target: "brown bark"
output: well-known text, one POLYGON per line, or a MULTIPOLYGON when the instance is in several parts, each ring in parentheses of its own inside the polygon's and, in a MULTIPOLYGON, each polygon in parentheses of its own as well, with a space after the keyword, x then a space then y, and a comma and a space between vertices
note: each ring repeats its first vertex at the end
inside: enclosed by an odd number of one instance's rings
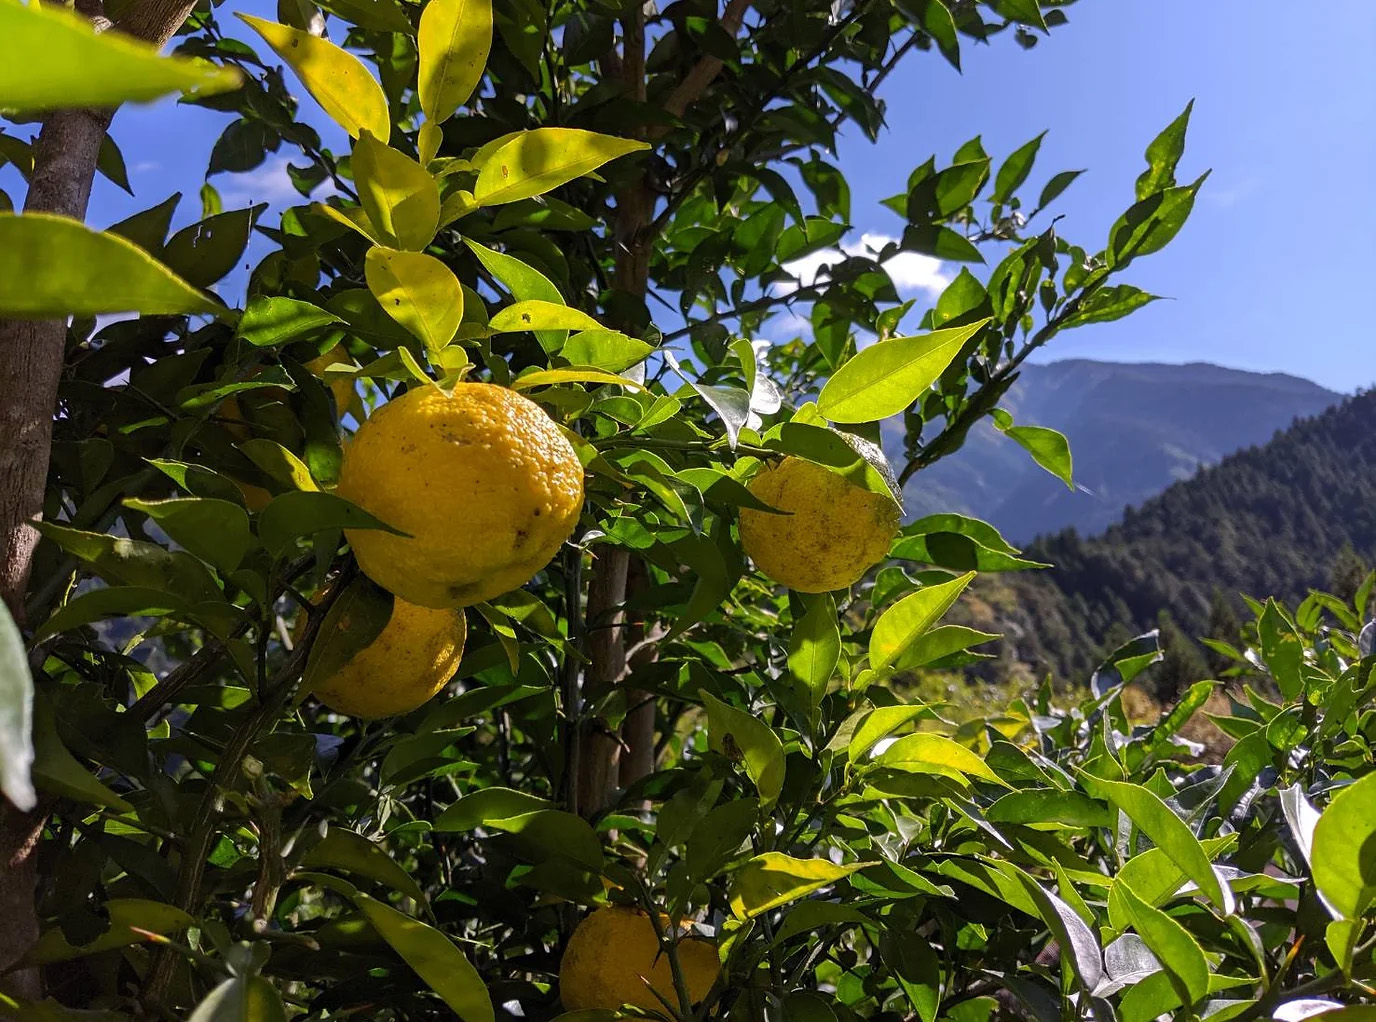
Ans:
MULTIPOLYGON (((587 601, 587 632, 586 647, 589 663, 584 676, 583 703, 586 713, 620 681, 626 669, 625 602, 629 552, 622 549, 605 549, 597 559, 587 601)), ((618 782, 620 747, 619 737, 595 714, 582 722, 583 734, 580 751, 577 806, 582 815, 592 817, 607 807, 618 782)))
MULTIPOLYGON (((66 328, 65 320, 24 321, 0 319, 0 499, 0 595, 22 628, 25 620, 24 601, 37 535, 31 523, 41 515, 58 387, 62 371, 66 328)), ((24 209, 27 213, 50 213, 85 219, 99 151, 114 110, 58 110, 47 116, 34 149, 34 163, 24 209)), ((37 936, 38 924, 34 901, 37 878, 32 850, 43 823, 41 815, 23 814, 6 804, 0 806, 0 849, 8 852, 0 862, 0 956, 0 970, 20 957, 37 936)), ((192 6, 182 0, 145 0, 133 8, 117 29, 161 47, 184 21, 192 6)), ((40 996, 40 982, 36 970, 20 970, 0 980, 4 988, 25 999, 40 996)), ((78 0, 76 8, 101 29, 109 27, 99 0, 78 0)))

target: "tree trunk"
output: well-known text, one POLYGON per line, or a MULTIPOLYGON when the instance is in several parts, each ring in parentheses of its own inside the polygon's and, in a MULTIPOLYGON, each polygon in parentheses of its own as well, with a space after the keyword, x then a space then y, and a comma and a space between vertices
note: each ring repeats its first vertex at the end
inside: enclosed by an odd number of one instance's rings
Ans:
MULTIPOLYGON (((0 320, 0 501, 0 595, 22 629, 25 623, 25 597, 37 534, 31 523, 41 516, 59 379, 63 368, 66 320, 0 320)), ((34 163, 24 207, 25 213, 49 213, 85 220, 99 152, 114 110, 59 110, 47 116, 34 149, 34 163)), ((32 853, 43 825, 42 815, 21 813, 9 804, 0 805, 0 946, 0 970, 17 960, 38 936, 38 921, 34 904, 37 877, 32 853)), ((116 29, 161 47, 184 21, 192 6, 182 0, 145 0, 134 7, 116 29)), ((20 970, 0 979, 0 986, 23 999, 42 996, 37 970, 20 970)), ((77 9, 101 29, 110 27, 99 0, 77 0, 77 9)))

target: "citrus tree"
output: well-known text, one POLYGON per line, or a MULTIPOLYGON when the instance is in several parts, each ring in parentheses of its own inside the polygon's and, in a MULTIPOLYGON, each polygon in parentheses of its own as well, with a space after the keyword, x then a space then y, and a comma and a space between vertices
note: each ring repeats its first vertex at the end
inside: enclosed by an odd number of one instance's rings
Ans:
POLYGON ((121 37, 122 7, 104 36, 73 13, 0 4, 0 96, 17 118, 42 117, 24 215, 0 214, 0 379, 22 380, 2 420, 5 479, 47 478, 31 501, 13 485, 4 536, 7 617, 0 624, 10 1010, 27 1017, 322 1018, 670 1017, 871 1018, 1262 1017, 1297 1000, 1356 1001, 1372 977, 1370 733, 1373 659, 1356 648, 1354 611, 1331 598, 1290 613, 1267 605, 1244 665, 1279 691, 1237 707, 1235 759, 1220 771, 1193 763, 1174 736, 1213 688, 1195 690, 1154 730, 1128 727, 1119 693, 1157 654, 1148 638, 1114 654, 1084 706, 1058 712, 1048 688, 995 719, 960 726, 893 691, 903 671, 966 664, 988 634, 939 622, 977 572, 1035 568, 985 523, 948 514, 902 524, 900 487, 987 417, 1048 470, 1071 480, 1066 441, 997 407, 1022 362, 1061 330, 1119 318, 1152 300, 1118 275, 1180 231, 1201 181, 1176 182, 1189 111, 1159 134, 1106 242, 1084 249, 1059 237, 1046 212, 1077 172, 1055 173, 1026 195, 1040 138, 995 162, 976 139, 894 183, 903 237, 877 252, 839 250, 852 218, 846 180, 826 158, 842 125, 882 129, 878 85, 911 50, 932 49, 956 65, 962 40, 1023 43, 1067 20, 1055 1, 650 8, 464 0, 282 3, 275 20, 201 6, 186 19, 174 61, 121 37), (211 177, 198 223, 171 234, 176 197, 99 232, 79 223, 109 118, 86 110, 173 92, 232 115, 207 174, 251 169, 285 146, 303 202, 282 212, 223 210, 211 177), (901 251, 970 264, 929 309, 901 300, 883 264, 901 251), (272 243, 239 295, 211 290, 237 267, 254 232, 272 243), (350 140, 336 153, 297 114, 303 88, 350 140), (806 313, 804 336, 770 344, 771 314, 806 313), (878 423, 902 416, 898 471, 885 459, 878 423), (788 266, 820 252, 827 271, 801 280, 788 266), (259 45, 225 32, 224 14, 237 13, 259 45))

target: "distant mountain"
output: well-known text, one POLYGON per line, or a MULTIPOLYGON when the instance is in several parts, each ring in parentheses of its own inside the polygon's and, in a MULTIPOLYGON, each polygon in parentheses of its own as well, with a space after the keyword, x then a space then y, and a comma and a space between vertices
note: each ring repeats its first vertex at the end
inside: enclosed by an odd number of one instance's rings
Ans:
POLYGON ((1102 653, 1132 635, 1158 625, 1179 655, 1195 658, 1200 672, 1209 670, 1193 639, 1226 634, 1241 608, 1240 593, 1259 598, 1275 596, 1294 604, 1312 588, 1334 589, 1350 600, 1366 566, 1376 564, 1376 390, 1351 398, 1276 435, 1269 443, 1233 454, 1126 513, 1122 522, 1089 539, 1070 529, 1036 540, 1023 556, 1054 565, 1053 569, 981 578, 971 610, 981 626, 1005 634, 994 674, 1036 676, 1048 670, 1064 680, 1083 681, 1102 653))
MULTIPOLYGON (((909 514, 916 517, 940 511, 956 511, 991 521, 1015 544, 1071 526, 1083 534, 1098 533, 1120 518, 1125 507, 1139 503, 1235 451, 1265 441, 1297 419, 1313 416, 1337 402, 1341 396, 1310 381, 1279 373, 1261 374, 1196 362, 1183 365, 1114 363, 1077 359, 1027 366, 1002 403, 1019 424, 1047 426, 1065 434, 1071 442, 1077 488, 1074 492, 1035 465, 1025 452, 986 421, 972 431, 963 449, 910 479, 904 495, 909 514)), ((888 436, 892 455, 900 438, 888 436)))

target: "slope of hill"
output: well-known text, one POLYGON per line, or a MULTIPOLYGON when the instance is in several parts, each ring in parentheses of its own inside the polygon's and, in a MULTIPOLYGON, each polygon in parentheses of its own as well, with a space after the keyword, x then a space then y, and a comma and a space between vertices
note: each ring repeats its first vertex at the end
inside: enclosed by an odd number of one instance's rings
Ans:
POLYGON ((1367 391, 1277 434, 1267 445, 1242 450, 1126 513, 1122 522, 1089 539, 1070 529, 1034 541, 1025 555, 1055 565, 1054 569, 995 578, 981 591, 983 613, 994 618, 1005 633, 1003 667, 1018 663, 1071 680, 1084 678, 1107 644, 1156 625, 1164 609, 1187 637, 1208 635, 1211 615, 1228 612, 1224 600, 1238 604, 1238 594, 1299 600, 1311 588, 1329 585, 1335 561, 1354 555, 1368 564, 1376 562, 1376 391, 1367 391))
POLYGON ((1069 437, 1075 462, 1076 492, 1038 468, 1016 444, 1006 439, 987 422, 972 432, 964 448, 913 478, 904 493, 911 516, 955 510, 992 522, 1014 543, 1072 526, 1084 534, 1099 532, 1117 520, 1126 506, 1137 504, 1241 448, 1268 440, 1276 430, 1330 407, 1341 396, 1307 380, 1279 373, 1259 374, 1200 363, 1182 365, 1110 363, 1078 359, 1028 366, 1002 403, 1019 423, 1055 428, 1069 437))

